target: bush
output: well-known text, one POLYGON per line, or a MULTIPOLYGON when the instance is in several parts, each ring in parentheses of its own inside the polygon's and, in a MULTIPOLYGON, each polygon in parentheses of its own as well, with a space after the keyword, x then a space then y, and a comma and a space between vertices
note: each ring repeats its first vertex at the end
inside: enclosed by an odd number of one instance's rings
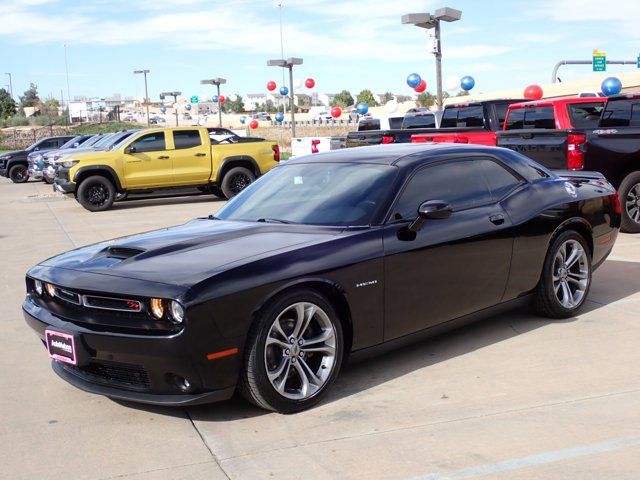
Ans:
POLYGON ((16 115, 8 119, 4 119, 0 120, 0 124, 2 128, 9 127, 24 126, 28 126, 30 121, 25 117, 16 115))
POLYGON ((33 125, 42 126, 47 126, 54 125, 63 126, 67 125, 68 121, 67 117, 57 116, 40 116, 32 118, 33 125))
POLYGON ((77 135, 86 134, 98 134, 118 132, 118 131, 135 129, 146 128, 146 125, 144 125, 128 122, 107 122, 109 123, 83 125, 73 130, 73 133, 77 135))

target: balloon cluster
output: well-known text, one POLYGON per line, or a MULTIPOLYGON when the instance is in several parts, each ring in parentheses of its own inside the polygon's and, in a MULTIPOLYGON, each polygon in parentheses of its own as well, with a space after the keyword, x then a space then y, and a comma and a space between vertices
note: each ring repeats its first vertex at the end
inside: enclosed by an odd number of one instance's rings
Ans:
MULTIPOLYGON (((312 78, 308 78, 303 82, 307 89, 311 89, 315 87, 315 80, 312 78)), ((276 82, 272 80, 269 80, 266 85, 267 90, 272 91, 276 90, 277 86, 276 82)), ((288 94, 289 90, 286 86, 282 86, 279 91, 283 96, 288 94)), ((294 84, 296 88, 302 88, 302 80, 297 80, 294 84)))
POLYGON ((419 74, 415 73, 411 73, 406 79, 407 85, 413 89, 418 93, 422 93, 426 91, 427 85, 425 80, 421 78, 419 74))
POLYGON ((608 77, 603 81, 601 85, 601 92, 607 96, 616 95, 620 93, 622 89, 622 82, 616 77, 608 77))

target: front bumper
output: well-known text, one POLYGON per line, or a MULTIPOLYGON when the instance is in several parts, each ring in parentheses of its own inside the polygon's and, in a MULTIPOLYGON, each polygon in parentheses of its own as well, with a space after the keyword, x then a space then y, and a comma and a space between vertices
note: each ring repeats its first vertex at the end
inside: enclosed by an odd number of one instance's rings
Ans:
MULTIPOLYGON (((196 330, 191 334, 186 327, 177 333, 161 334, 109 332, 103 327, 64 319, 39 305, 28 295, 23 305, 23 312, 26 322, 44 343, 45 331, 49 329, 73 335, 76 340, 79 362, 76 366, 54 360, 51 365, 56 374, 69 383, 82 390, 122 400, 156 405, 181 406, 207 403, 229 399, 235 391, 239 365, 239 355, 211 361, 207 360, 206 350, 218 348, 215 341, 203 347, 203 333, 196 330), (190 391, 181 391, 175 380, 176 376, 188 380, 192 387, 190 391)), ((228 343, 219 343, 228 347, 228 343)))
POLYGON ((55 178, 53 185, 53 191, 58 192, 65 194, 71 194, 75 193, 75 189, 76 187, 75 183, 69 181, 65 181, 59 178, 55 178))
POLYGON ((30 168, 28 170, 29 176, 31 179, 36 180, 42 180, 43 178, 43 172, 44 171, 30 168))
POLYGON ((5 177, 7 177, 7 169, 5 168, 0 168, 0 176, 5 177))

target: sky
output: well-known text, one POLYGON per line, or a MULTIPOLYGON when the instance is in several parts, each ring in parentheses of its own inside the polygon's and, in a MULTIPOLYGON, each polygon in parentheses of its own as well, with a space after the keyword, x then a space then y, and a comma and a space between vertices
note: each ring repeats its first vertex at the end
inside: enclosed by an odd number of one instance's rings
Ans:
MULTIPOLYGON (((296 79, 314 78, 319 93, 335 93, 345 88, 355 94, 366 87, 376 93, 390 91, 400 95, 412 93, 405 81, 408 74, 418 72, 427 82, 429 91, 435 91, 435 58, 429 51, 428 31, 401 23, 400 18, 404 13, 431 12, 444 5, 462 10, 462 20, 442 25, 443 77, 472 76, 476 79, 475 93, 549 82, 554 63, 564 59, 590 60, 593 48, 606 52, 608 59, 635 59, 640 51, 640 0, 551 0, 507 1, 449 0, 284 0, 282 9, 272 0, 0 0, 0 72, 12 72, 14 95, 22 94, 31 81, 37 85, 41 96, 67 97, 64 44, 67 52, 70 94, 103 98, 119 92, 122 96, 144 96, 143 76, 132 74, 134 69, 149 69, 149 96, 156 101, 161 91, 180 90, 184 96, 211 96, 213 87, 200 85, 200 80, 219 76, 228 79, 222 91, 227 94, 265 93, 267 80, 282 85, 282 68, 265 66, 268 59, 280 57, 280 12, 282 16, 284 56, 304 57, 304 65, 294 68, 296 79)), ((591 74, 591 66, 561 67, 559 75, 564 81, 591 74)), ((607 66, 612 74, 636 68, 607 66)), ((0 89, 10 80, 5 74, 0 80, 0 89)))

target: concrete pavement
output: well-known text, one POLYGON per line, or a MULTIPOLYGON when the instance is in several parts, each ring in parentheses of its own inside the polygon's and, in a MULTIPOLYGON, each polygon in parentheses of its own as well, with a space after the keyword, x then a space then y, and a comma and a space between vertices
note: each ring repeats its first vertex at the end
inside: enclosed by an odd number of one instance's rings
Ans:
POLYGON ((93 214, 36 182, 18 186, 0 178, 0 305, 4 327, 0 377, 0 479, 59 479, 62 475, 78 479, 225 479, 300 478, 541 479, 637 479, 640 466, 640 350, 640 236, 621 235, 611 258, 596 272, 587 308, 577 318, 553 323, 524 311, 513 312, 345 369, 326 400, 313 410, 288 416, 262 412, 240 399, 213 405, 186 409, 152 408, 120 403, 79 391, 55 377, 41 344, 25 325, 20 311, 26 270, 39 261, 64 250, 114 237, 177 224, 216 211, 223 203, 208 195, 124 202, 107 212, 93 214))

